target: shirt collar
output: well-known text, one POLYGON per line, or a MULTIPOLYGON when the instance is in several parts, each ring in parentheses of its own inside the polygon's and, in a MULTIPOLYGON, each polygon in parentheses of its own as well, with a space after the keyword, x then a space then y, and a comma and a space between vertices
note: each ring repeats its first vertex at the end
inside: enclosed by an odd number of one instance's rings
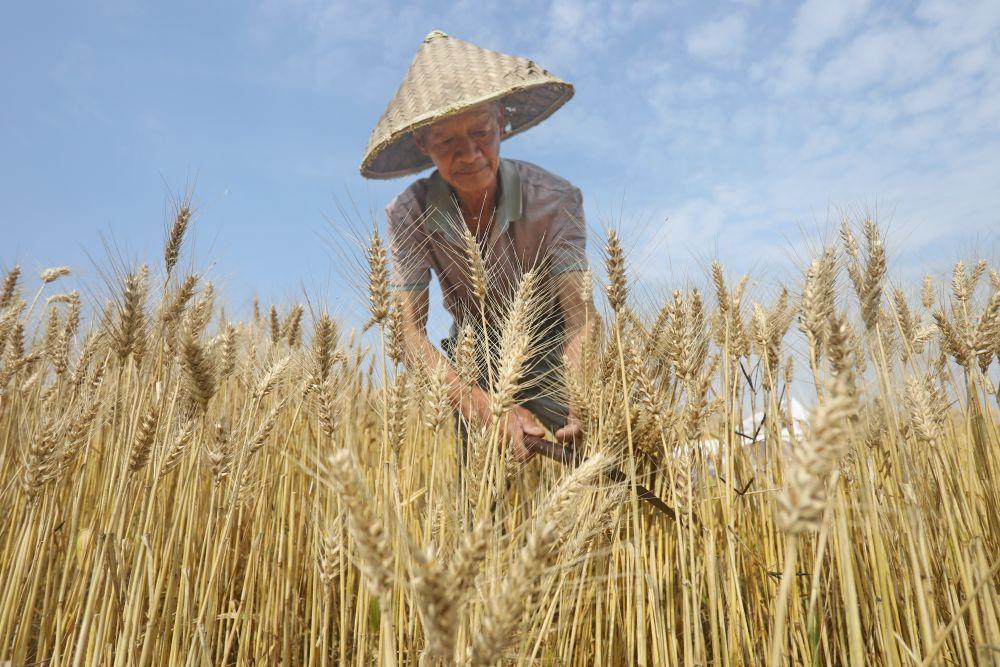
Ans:
MULTIPOLYGON (((436 169, 430 177, 427 200, 428 208, 427 222, 429 231, 438 231, 445 234, 449 241, 458 242, 461 238, 458 226, 461 222, 457 202, 450 187, 436 169)), ((507 229, 510 223, 520 219, 523 212, 523 201, 521 184, 516 165, 509 160, 501 159, 499 169, 499 194, 496 213, 498 225, 498 235, 503 234, 507 229)))

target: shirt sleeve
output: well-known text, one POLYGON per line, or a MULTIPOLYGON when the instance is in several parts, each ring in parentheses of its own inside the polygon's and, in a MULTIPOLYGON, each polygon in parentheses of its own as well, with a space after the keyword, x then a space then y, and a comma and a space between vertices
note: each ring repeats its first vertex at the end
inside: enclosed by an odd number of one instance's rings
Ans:
POLYGON ((390 287, 394 290, 399 291, 419 290, 428 287, 430 278, 430 264, 427 245, 427 238, 423 215, 413 198, 403 193, 392 200, 386 208, 390 251, 392 256, 390 287))
POLYGON ((586 247, 586 227, 583 210, 582 193, 579 188, 574 187, 563 200, 552 223, 550 242, 552 265, 551 271, 552 275, 573 271, 582 271, 587 268, 586 247))

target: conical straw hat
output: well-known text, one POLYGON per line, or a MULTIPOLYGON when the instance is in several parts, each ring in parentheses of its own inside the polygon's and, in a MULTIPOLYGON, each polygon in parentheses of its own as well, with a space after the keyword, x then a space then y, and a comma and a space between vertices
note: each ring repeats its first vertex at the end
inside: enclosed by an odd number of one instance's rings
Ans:
POLYGON ((500 100, 505 109, 506 126, 503 130, 502 140, 540 123, 571 98, 574 92, 572 85, 553 76, 531 60, 484 49, 434 30, 426 36, 402 82, 371 134, 360 169, 362 176, 375 179, 388 179, 416 173, 432 165, 431 159, 423 155, 412 142, 410 134, 414 129, 462 112, 484 102, 500 100))

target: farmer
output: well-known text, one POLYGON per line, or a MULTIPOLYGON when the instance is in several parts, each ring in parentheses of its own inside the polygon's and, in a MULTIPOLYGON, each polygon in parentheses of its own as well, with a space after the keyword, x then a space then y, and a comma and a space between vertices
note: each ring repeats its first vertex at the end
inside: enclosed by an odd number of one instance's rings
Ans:
MULTIPOLYGON (((426 330, 430 273, 433 269, 442 288, 444 305, 454 318, 450 337, 441 343, 449 352, 454 348, 459 324, 479 321, 480 311, 473 292, 461 224, 475 236, 489 279, 487 302, 507 301, 527 270, 534 269, 542 290, 535 350, 525 367, 524 389, 499 424, 520 461, 532 456, 524 444, 524 435, 544 436, 536 418, 565 443, 582 438, 582 425, 559 397, 552 381, 562 370, 564 355, 572 367, 578 362, 586 318, 593 307, 581 289, 586 263, 582 192, 567 181, 531 163, 500 158, 500 142, 541 122, 573 96, 572 86, 555 78, 530 60, 489 51, 434 30, 424 40, 403 81, 371 135, 360 170, 364 177, 383 179, 413 174, 433 165, 435 172, 412 183, 386 207, 393 264, 393 288, 398 292, 409 358, 445 364, 453 406, 469 419, 491 422, 486 372, 482 369, 478 386, 462 387, 455 369, 428 338, 426 330)), ((499 317, 488 320, 489 352, 495 355, 499 317)))

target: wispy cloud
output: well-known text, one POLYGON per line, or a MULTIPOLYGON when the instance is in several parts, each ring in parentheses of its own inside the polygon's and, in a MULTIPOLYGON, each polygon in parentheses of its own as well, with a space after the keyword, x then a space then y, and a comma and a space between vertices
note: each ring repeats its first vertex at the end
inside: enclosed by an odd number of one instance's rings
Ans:
POLYGON ((592 70, 592 61, 597 54, 614 53, 621 45, 621 38, 643 22, 655 19, 669 10, 666 4, 655 0, 551 0, 540 20, 532 20, 526 11, 518 18, 522 19, 518 32, 528 38, 519 44, 553 71, 567 76, 580 74, 592 70))
MULTIPOLYGON (((53 27, 42 36, 0 43, 0 54, 23 64, 0 73, 2 89, 26 103, 0 108, 0 127, 12 155, 0 167, 14 247, 28 247, 45 220, 93 221, 50 242, 55 261, 73 263, 75 238, 94 235, 107 220, 136 221, 163 187, 199 173, 199 191, 231 191, 202 220, 207 236, 226 234, 214 221, 230 219, 237 251, 221 261, 230 275, 256 276, 255 247, 280 219, 288 261, 273 259, 263 280, 289 278, 293 290, 313 248, 312 235, 337 195, 378 211, 407 181, 365 182, 356 174, 361 149, 425 34, 436 27, 489 48, 530 57, 576 85, 577 97, 542 126, 505 144, 504 155, 536 162, 580 185, 594 226, 621 219, 625 234, 647 250, 646 277, 667 271, 657 249, 669 250, 675 272, 716 251, 734 271, 786 260, 790 246, 838 205, 881 203, 894 213, 893 228, 912 268, 931 256, 950 258, 957 244, 993 237, 1000 226, 1000 67, 1000 3, 995 0, 918 0, 913 3, 880 3, 863 0, 709 3, 612 0, 422 0, 401 4, 387 0, 265 0, 200 12, 182 27, 188 49, 176 49, 180 8, 102 0, 104 9, 75 14, 61 23, 25 4, 32 25, 53 27), (51 197, 52 179, 58 179, 60 197, 51 197)), ((153 224, 133 231, 155 247, 160 229, 153 224)))
POLYGON ((747 27, 745 18, 739 14, 730 14, 719 19, 695 27, 688 35, 686 39, 687 52, 693 57, 717 63, 739 59, 742 55, 745 47, 747 27))
POLYGON ((867 13, 870 4, 870 0, 840 0, 834 3, 827 0, 806 0, 797 10, 793 19, 788 44, 791 51, 801 57, 816 51, 832 41, 842 36, 856 25, 857 21, 867 13))
POLYGON ((893 25, 868 30, 857 36, 842 50, 820 68, 816 77, 817 86, 828 91, 853 93, 871 86, 878 86, 884 90, 900 88, 926 77, 939 61, 933 44, 928 41, 926 33, 911 25, 893 25))
MULTIPOLYGON (((704 37, 723 33, 717 21, 699 25, 687 36, 691 62, 675 58, 647 72, 645 96, 657 122, 650 131, 660 150, 645 150, 640 157, 667 166, 673 156, 683 156, 684 169, 678 172, 661 211, 672 220, 662 233, 677 247, 714 248, 724 257, 768 258, 787 251, 788 240, 801 236, 801 229, 825 223, 829 205, 880 204, 895 213, 894 228, 904 237, 897 248, 915 258, 951 239, 990 236, 1000 223, 1000 195, 987 186, 1000 172, 1000 128, 987 120, 1000 112, 1000 72, 989 64, 998 62, 1000 5, 975 2, 953 10, 948 2, 924 2, 913 11, 874 9, 865 2, 824 3, 807 0, 789 18, 783 39, 779 29, 772 44, 745 42, 739 66, 727 71, 712 66, 714 45, 727 42, 704 37)), ((759 14, 749 13, 747 27, 760 20, 759 14)))

